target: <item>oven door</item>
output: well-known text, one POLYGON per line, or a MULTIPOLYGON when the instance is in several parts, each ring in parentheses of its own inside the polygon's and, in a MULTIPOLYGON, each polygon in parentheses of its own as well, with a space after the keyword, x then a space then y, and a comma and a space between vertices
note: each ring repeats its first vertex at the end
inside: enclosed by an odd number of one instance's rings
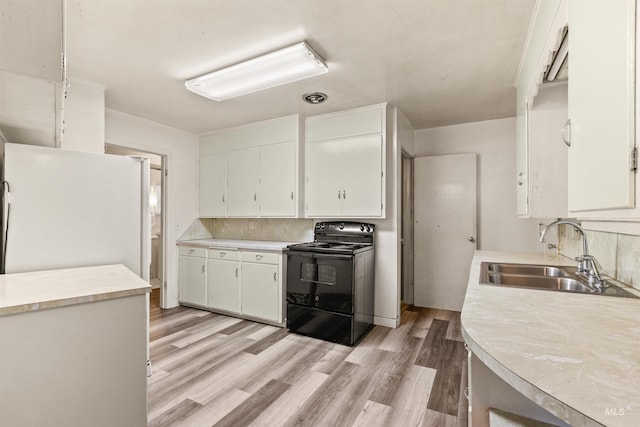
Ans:
POLYGON ((344 255, 308 252, 290 251, 287 257, 287 299, 288 303, 323 309, 340 313, 353 314, 353 255, 344 255))

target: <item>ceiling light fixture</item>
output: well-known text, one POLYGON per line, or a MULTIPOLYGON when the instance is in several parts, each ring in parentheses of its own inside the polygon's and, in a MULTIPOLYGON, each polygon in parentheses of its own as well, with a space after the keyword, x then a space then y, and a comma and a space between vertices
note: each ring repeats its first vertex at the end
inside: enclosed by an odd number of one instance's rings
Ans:
POLYGON ((188 90, 215 101, 220 101, 293 82, 328 72, 328 68, 324 60, 305 42, 297 44, 200 76, 186 81, 185 86, 188 90))

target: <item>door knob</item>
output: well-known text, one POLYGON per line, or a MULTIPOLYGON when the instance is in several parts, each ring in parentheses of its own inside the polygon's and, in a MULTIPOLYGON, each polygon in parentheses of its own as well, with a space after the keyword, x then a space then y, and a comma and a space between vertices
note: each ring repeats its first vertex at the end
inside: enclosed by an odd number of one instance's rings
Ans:
POLYGON ((475 243, 476 241, 476 239, 474 237, 470 236, 469 238, 468 236, 468 241, 472 243, 475 243))

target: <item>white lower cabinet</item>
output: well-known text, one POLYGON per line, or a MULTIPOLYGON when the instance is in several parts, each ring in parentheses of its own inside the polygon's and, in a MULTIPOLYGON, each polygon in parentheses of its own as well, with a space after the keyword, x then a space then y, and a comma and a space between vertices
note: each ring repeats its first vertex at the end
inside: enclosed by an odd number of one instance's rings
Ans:
POLYGON ((194 304, 200 306, 205 306, 207 302, 206 291, 206 278, 206 249, 182 247, 179 252, 179 276, 178 280, 179 292, 179 301, 189 304, 194 304))
POLYGON ((241 297, 242 314, 248 316, 262 318, 278 322, 280 321, 280 286, 277 258, 274 264, 268 262, 274 262, 273 257, 265 257, 264 255, 248 252, 242 254, 243 260, 242 264, 241 297), (255 259, 256 256, 261 257, 260 261, 255 259), (253 262, 244 261, 246 258, 253 262))
POLYGON ((179 301, 187 305, 194 305, 254 319, 281 324, 283 320, 283 283, 282 279, 283 263, 283 256, 281 252, 263 251, 194 248, 182 246, 180 250, 179 265, 179 301))
POLYGON ((218 250, 209 250, 207 264, 207 306, 213 308, 236 313, 240 311, 240 264, 238 251, 218 250))

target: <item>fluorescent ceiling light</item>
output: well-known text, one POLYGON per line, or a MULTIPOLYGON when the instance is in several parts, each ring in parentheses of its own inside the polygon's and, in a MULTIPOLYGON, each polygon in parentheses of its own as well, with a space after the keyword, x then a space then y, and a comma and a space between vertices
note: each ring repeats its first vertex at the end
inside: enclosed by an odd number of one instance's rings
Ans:
POLYGON ((200 76, 186 81, 185 86, 188 90, 215 101, 220 101, 300 80, 329 72, 327 66, 323 59, 305 42, 297 44, 200 76))

